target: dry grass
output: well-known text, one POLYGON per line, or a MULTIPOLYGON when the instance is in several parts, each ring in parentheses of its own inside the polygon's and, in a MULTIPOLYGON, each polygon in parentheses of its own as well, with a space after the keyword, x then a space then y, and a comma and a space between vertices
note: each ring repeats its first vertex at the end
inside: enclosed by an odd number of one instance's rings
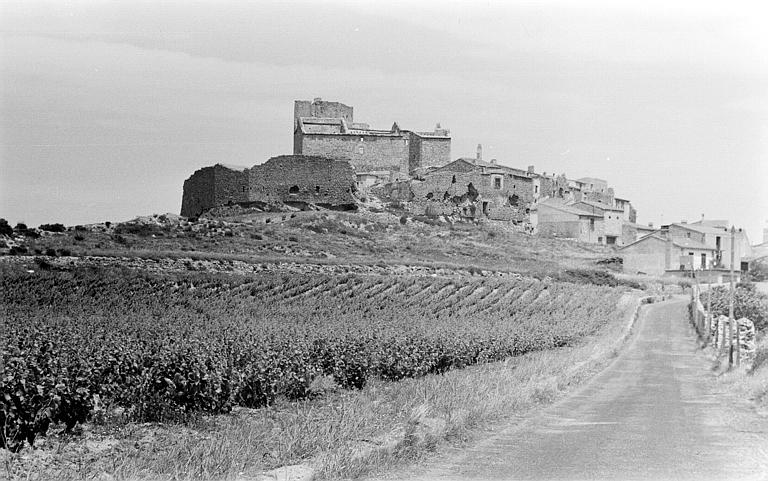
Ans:
POLYGON ((502 362, 397 382, 373 382, 360 391, 334 391, 332 385, 326 385, 327 395, 315 401, 279 404, 268 408, 255 410, 241 409, 230 415, 199 419, 187 426, 131 425, 119 427, 89 426, 83 439, 51 438, 25 460, 16 459, 5 467, 4 474, 16 479, 230 479, 252 476, 278 466, 309 462, 316 468, 320 478, 348 478, 385 470, 423 455, 442 442, 462 443, 489 425, 506 421, 551 403, 607 365, 627 335, 637 299, 628 295, 623 298, 616 320, 577 346, 528 354, 502 362), (418 438, 425 425, 433 428, 426 437, 418 438))
POLYGON ((768 336, 764 335, 757 345, 755 361, 752 369, 737 369, 727 370, 727 363, 723 363, 721 358, 717 359, 715 369, 721 372, 718 381, 722 386, 727 386, 730 391, 743 399, 747 399, 755 403, 757 409, 768 414, 768 336))

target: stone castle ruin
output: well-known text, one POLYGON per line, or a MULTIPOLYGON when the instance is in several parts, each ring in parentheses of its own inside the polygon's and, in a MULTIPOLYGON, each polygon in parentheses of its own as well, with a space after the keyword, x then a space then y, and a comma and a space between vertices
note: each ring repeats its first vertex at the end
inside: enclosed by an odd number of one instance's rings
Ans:
POLYGON ((385 199, 398 202, 415 215, 448 215, 466 219, 504 221, 523 226, 530 232, 552 232, 590 242, 622 243, 634 236, 624 232, 635 223, 636 213, 628 200, 617 198, 605 180, 588 177, 572 180, 561 174, 536 173, 532 165, 525 170, 502 165, 493 159, 489 162, 482 159, 482 147, 478 145, 476 157, 461 157, 451 162, 451 133, 438 124, 431 133, 402 129, 396 121, 389 129, 372 129, 368 124, 355 122, 353 106, 317 98, 312 101, 296 100, 294 104, 293 155, 274 157, 263 164, 248 168, 219 164, 196 171, 184 184, 181 215, 194 217, 211 208, 228 204, 279 203, 301 205, 311 204, 331 208, 354 208, 357 204, 354 193, 358 191, 372 191, 385 199))
POLYGON ((336 161, 317 156, 286 155, 271 158, 263 164, 249 168, 220 164, 200 169, 184 182, 181 216, 196 217, 205 211, 215 207, 234 204, 244 205, 259 203, 311 204, 330 208, 354 206, 355 174, 354 170, 346 161, 336 161))

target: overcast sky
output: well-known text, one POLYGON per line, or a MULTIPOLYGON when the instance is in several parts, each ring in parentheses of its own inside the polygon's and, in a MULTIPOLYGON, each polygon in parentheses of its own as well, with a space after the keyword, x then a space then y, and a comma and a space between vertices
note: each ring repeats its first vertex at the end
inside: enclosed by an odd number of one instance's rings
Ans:
POLYGON ((607 3, 522 2, 518 3, 422 2, 181 2, 4 2, 0 2, 0 217, 35 225, 49 222, 86 223, 180 210, 183 181, 196 169, 219 162, 251 166, 292 151, 293 99, 334 99, 355 107, 355 120, 386 129, 396 120, 402 128, 428 130, 438 122, 452 131, 452 158, 474 155, 477 143, 483 143, 485 158, 516 167, 536 166, 536 171, 603 178, 638 209, 640 223, 725 218, 747 229, 753 243, 760 243, 768 212, 768 29, 764 26, 768 11, 754 3, 661 2, 607 3))

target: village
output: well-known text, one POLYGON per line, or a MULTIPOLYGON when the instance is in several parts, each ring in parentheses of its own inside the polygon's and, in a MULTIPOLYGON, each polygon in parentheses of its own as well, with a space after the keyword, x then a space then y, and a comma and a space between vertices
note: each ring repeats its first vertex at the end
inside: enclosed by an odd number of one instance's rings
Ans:
POLYGON ((615 246, 626 273, 689 277, 694 273, 703 281, 726 282, 733 268, 737 277, 750 270, 763 269, 768 258, 768 228, 760 244, 753 246, 744 229, 729 225, 727 220, 702 218, 692 222, 682 221, 658 226, 637 224, 637 213, 630 200, 617 196, 606 180, 594 177, 570 179, 564 174, 537 172, 533 164, 523 169, 505 165, 494 159, 484 160, 482 145, 478 144, 475 156, 451 159, 451 133, 438 123, 432 131, 403 130, 396 121, 389 129, 372 129, 369 124, 355 121, 353 106, 316 98, 312 101, 296 100, 294 104, 293 154, 274 157, 250 168, 219 163, 199 170, 184 182, 181 216, 195 217, 212 208, 227 205, 249 206, 275 202, 296 206, 312 205, 330 209, 353 210, 357 208, 357 199, 373 195, 401 206, 413 215, 444 216, 475 222, 504 222, 528 234, 569 239, 580 242, 615 246))

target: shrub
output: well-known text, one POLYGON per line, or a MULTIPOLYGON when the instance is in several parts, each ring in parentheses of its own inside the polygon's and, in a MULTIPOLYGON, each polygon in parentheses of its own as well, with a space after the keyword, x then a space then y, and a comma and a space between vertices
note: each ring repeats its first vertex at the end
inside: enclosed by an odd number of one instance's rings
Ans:
POLYGON ((0 218, 0 235, 4 235, 9 236, 13 234, 13 229, 8 223, 6 219, 2 218, 0 218))
POLYGON ((74 229, 76 230, 74 231, 78 231, 82 232, 87 231, 87 228, 85 226, 81 225, 76 225, 74 229))
POLYGON ((56 252, 55 249, 51 248, 47 248, 45 252, 46 257, 47 256, 54 257, 56 256, 56 252))
POLYGON ((22 255, 27 253, 28 251, 26 247, 22 246, 12 246, 10 250, 10 255, 22 255))
POLYGON ((74 240, 77 241, 82 241, 86 238, 85 237, 79 234, 77 234, 74 236, 74 240))
POLYGON ((63 224, 59 223, 54 223, 56 224, 43 224, 39 226, 39 229, 44 231, 51 232, 65 232, 66 228, 63 224))
POLYGON ((404 215, 400 217, 400 224, 405 225, 407 224, 407 220, 408 220, 407 216, 404 215))
POLYGON ((66 256, 64 257, 71 256, 71 252, 70 250, 65 248, 58 249, 59 256, 66 256))
POLYGON ((27 225, 21 222, 20 222, 15 226, 14 230, 18 232, 25 232, 23 231, 29 230, 28 229, 27 225))
MULTIPOLYGON (((756 329, 761 330, 768 328, 768 296, 757 291, 753 284, 740 284, 735 288, 734 297, 734 315, 737 319, 745 317, 751 320, 755 325, 756 329)), ((712 311, 713 315, 728 315, 729 311, 730 296, 730 292, 728 288, 724 286, 717 286, 712 289, 712 311)), ((702 296, 702 303, 708 302, 706 294, 702 296)))

